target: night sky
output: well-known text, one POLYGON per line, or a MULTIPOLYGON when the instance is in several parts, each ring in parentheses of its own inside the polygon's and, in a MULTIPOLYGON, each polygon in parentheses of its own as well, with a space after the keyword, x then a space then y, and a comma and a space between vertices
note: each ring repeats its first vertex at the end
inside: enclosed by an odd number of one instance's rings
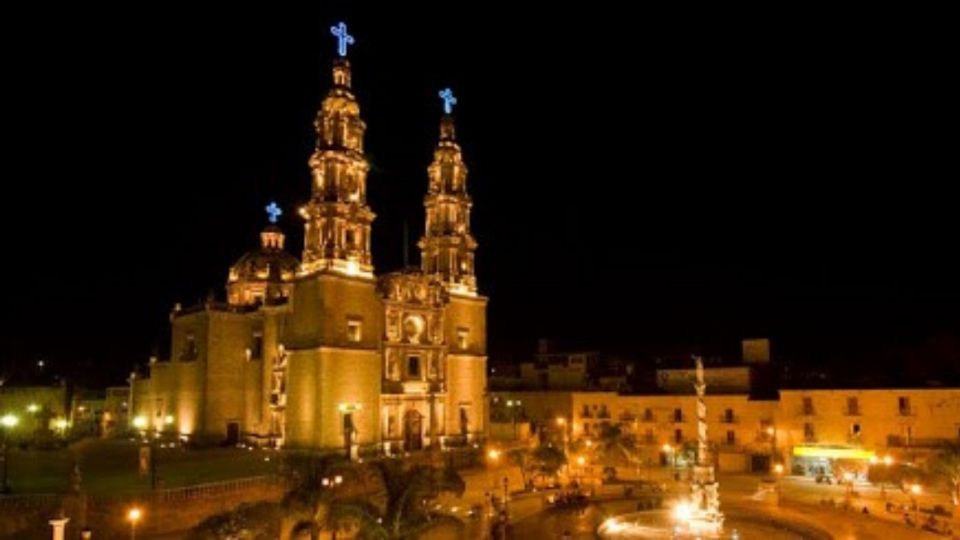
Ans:
POLYGON ((269 200, 282 204, 289 249, 299 256, 303 228, 293 209, 309 197, 308 157, 313 145, 312 117, 328 87, 335 46, 328 27, 343 18, 358 42, 350 52, 355 90, 368 126, 369 201, 376 214, 373 241, 378 274, 401 267, 403 222, 409 222, 412 245, 424 226, 422 200, 440 113, 439 89, 449 85, 458 96, 457 129, 470 170, 480 289, 488 295, 491 360, 526 358, 539 336, 644 360, 661 350, 735 345, 742 336, 770 336, 777 355, 805 365, 869 367, 898 377, 903 350, 960 332, 960 272, 956 184, 956 84, 945 34, 904 20, 772 13, 670 14, 626 11, 496 8, 454 11, 447 3, 419 15, 407 3, 338 5, 325 2, 305 11, 237 7, 205 12, 163 6, 154 11, 126 12, 91 7, 5 16, 4 113, 6 168, 2 222, 6 240, 0 274, 6 287, 0 324, 0 365, 7 375, 44 358, 55 372, 78 374, 80 381, 117 383, 168 339, 168 314, 174 302, 193 303, 213 290, 222 298, 227 269, 243 252, 256 246, 269 200))

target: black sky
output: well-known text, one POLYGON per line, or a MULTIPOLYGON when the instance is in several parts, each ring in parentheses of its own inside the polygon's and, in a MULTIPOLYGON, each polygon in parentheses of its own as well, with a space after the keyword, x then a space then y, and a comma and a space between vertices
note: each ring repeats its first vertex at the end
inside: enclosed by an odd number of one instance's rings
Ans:
POLYGON ((288 211, 282 221, 297 254, 302 228, 291 210, 309 196, 306 160, 313 144, 312 117, 329 84, 334 45, 328 26, 345 19, 358 42, 350 53, 357 93, 367 125, 376 268, 382 272, 402 265, 402 224, 408 220, 414 238, 422 228, 422 197, 439 115, 438 89, 450 85, 458 96, 458 131, 470 169, 481 289, 490 296, 490 343, 495 359, 524 355, 539 335, 641 357, 663 345, 732 343, 744 336, 771 336, 780 353, 806 362, 859 361, 960 328, 956 146, 956 85, 948 35, 924 17, 868 13, 642 13, 634 9, 482 7, 453 9, 444 3, 421 15, 404 5, 322 3, 305 10, 231 7, 206 11, 165 6, 137 12, 82 8, 5 16, 4 107, 7 159, 2 221, 7 240, 0 276, 8 288, 0 321, 0 360, 7 371, 45 357, 59 369, 116 381, 166 340, 169 308, 222 290, 228 265, 256 244, 266 202, 275 199, 288 211))

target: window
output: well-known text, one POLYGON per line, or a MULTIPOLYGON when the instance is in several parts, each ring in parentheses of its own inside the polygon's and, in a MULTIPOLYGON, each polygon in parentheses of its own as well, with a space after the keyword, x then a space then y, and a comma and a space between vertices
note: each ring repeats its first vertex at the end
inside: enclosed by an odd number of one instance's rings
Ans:
POLYGON ((725 409, 724 416, 724 422, 727 423, 733 423, 734 421, 734 414, 733 410, 728 408, 729 409, 725 409))
POLYGON ((726 442, 728 445, 732 445, 736 444, 736 440, 735 431, 729 429, 726 433, 726 442))
POLYGON ((181 356, 181 361, 191 361, 196 360, 198 355, 195 335, 191 332, 186 335, 184 347, 181 356))
POLYGON ((353 343, 357 343, 361 341, 362 337, 362 322, 360 319, 352 318, 347 321, 347 341, 353 343))
POLYGON ((804 439, 807 441, 811 441, 815 440, 815 436, 814 425, 811 423, 804 423, 804 439))
POLYGON ((421 376, 420 361, 420 356, 409 356, 407 360, 407 373, 408 377, 414 378, 418 378, 421 376))
POLYGON ((461 406, 459 410, 459 415, 460 435, 467 435, 469 427, 469 418, 468 411, 466 406, 461 406))
POLYGON ((813 402, 811 397, 803 397, 803 415, 813 415, 814 411, 813 402))
POLYGON ((851 434, 855 437, 859 437, 861 434, 861 427, 860 423, 855 423, 851 425, 851 434))
POLYGON ((678 408, 674 408, 674 422, 678 423, 683 422, 683 418, 682 409, 678 408))
POLYGON ((859 415, 859 405, 857 397, 847 397, 847 415, 859 415))
POLYGON ((654 415, 652 409, 648 408, 646 408, 644 412, 644 414, 643 418, 645 422, 653 422, 654 420, 654 415))
POLYGON ((677 443, 682 443, 683 441, 683 430, 681 429, 676 429, 674 433, 674 442, 677 443))
POLYGON ((458 349, 463 350, 467 350, 468 346, 469 329, 465 328, 458 328, 457 333, 457 343, 458 349))
POLYGON ((263 343, 263 336, 261 332, 256 332, 253 336, 253 341, 251 349, 251 359, 257 360, 261 359, 262 355, 263 343))
POLYGON ((900 415, 906 416, 911 414, 911 410, 910 401, 909 397, 904 396, 900 396, 898 399, 898 407, 900 415))

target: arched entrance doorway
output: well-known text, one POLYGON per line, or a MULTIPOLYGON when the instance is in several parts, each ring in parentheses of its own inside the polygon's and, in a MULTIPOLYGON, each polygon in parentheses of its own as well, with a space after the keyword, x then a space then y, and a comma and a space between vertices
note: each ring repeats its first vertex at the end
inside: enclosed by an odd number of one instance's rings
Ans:
POLYGON ((411 410, 406 412, 404 419, 404 442, 405 450, 412 451, 421 450, 423 446, 422 435, 422 416, 417 410, 411 410))

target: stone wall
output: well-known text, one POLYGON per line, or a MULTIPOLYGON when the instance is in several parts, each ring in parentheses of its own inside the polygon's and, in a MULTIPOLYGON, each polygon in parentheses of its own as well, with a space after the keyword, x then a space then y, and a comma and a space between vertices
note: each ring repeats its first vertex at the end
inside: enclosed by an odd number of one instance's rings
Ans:
POLYGON ((187 531, 209 517, 233 509, 243 503, 281 500, 286 487, 276 479, 261 477, 235 481, 158 491, 137 496, 90 497, 77 495, 35 495, 0 497, 0 540, 45 540, 50 538, 50 528, 46 521, 62 512, 69 520, 66 539, 71 540, 79 537, 79 532, 84 526, 92 528, 96 540, 126 539, 130 537, 130 524, 125 518, 130 508, 137 507, 142 510, 143 517, 137 528, 138 535, 149 536, 187 531))

